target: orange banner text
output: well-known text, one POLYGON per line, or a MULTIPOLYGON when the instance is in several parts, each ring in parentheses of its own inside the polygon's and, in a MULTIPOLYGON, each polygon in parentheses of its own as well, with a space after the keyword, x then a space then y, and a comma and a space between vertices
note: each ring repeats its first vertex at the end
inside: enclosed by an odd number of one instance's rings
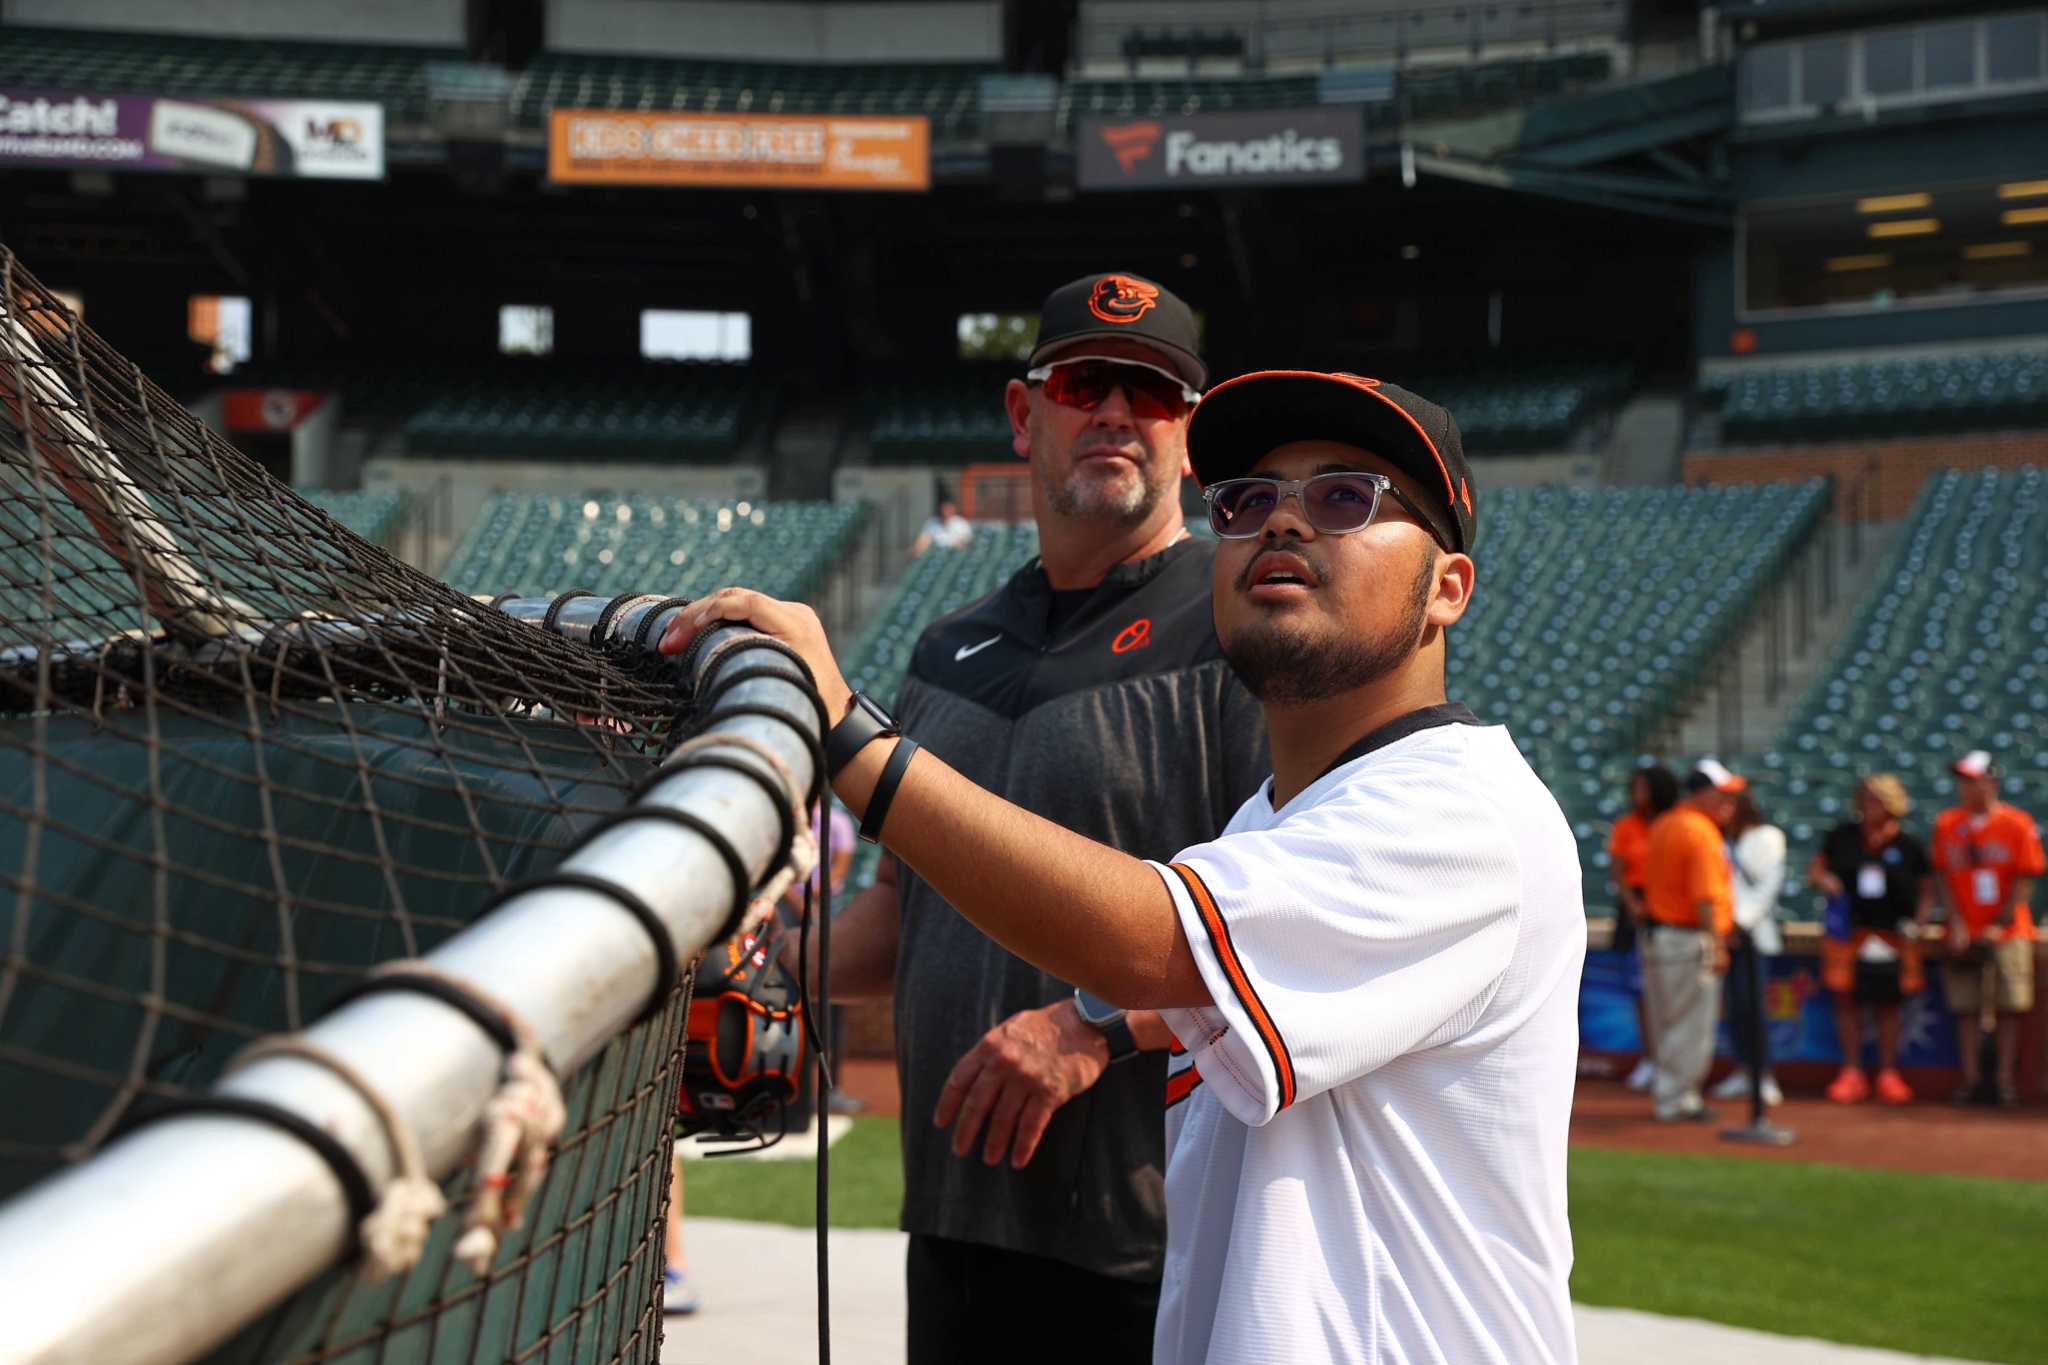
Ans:
POLYGON ((774 116, 555 110, 550 121, 549 178, 553 183, 791 187, 921 191, 930 185, 929 121, 922 117, 774 116))

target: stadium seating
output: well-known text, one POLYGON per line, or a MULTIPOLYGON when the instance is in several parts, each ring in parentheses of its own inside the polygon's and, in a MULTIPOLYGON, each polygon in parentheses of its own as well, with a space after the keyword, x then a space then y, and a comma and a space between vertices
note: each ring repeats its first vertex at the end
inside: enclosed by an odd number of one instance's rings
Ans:
POLYGON ((268 40, 238 40, 102 30, 45 29, 9 26, 0 45, 0 86, 179 95, 352 100, 382 103, 389 123, 424 123, 428 117, 427 64, 465 60, 460 49, 268 40))
POLYGON ((414 454, 548 459, 582 457, 630 460, 716 455, 729 452, 741 439, 755 410, 745 365, 694 363, 649 366, 617 374, 575 377, 540 368, 525 377, 516 369, 482 371, 435 385, 435 396, 405 419, 407 444, 414 454))
POLYGON ((979 126, 978 80, 986 68, 960 65, 873 65, 773 64, 546 52, 513 78, 511 99, 515 121, 529 127, 542 126, 553 108, 772 114, 785 113, 831 113, 855 115, 923 115, 931 119, 936 136, 968 136, 979 126))
POLYGON ((1055 110, 1056 128, 1064 135, 1075 118, 1091 116, 1113 118, 1187 114, 1312 106, 1318 102, 1317 78, 1311 75, 1267 78, 1217 78, 1105 80, 1071 80, 1063 86, 1055 110))
POLYGON ((819 589, 832 565, 855 543, 867 513, 865 504, 786 502, 721 502, 593 491, 580 497, 505 493, 493 497, 449 560, 441 577, 464 592, 538 595, 580 587, 607 594, 657 590, 689 596, 736 583, 777 597, 801 601, 819 589))
POLYGON ((1549 57, 1439 66, 1408 66, 1400 73, 1400 86, 1405 96, 1410 118, 1425 119, 1514 107, 1607 80, 1612 72, 1612 55, 1600 51, 1549 57))
POLYGON ((964 367, 954 374, 913 383, 872 383, 867 401, 873 454, 879 461, 902 460, 917 463, 962 463, 977 460, 999 460, 1007 457, 1011 432, 1002 399, 1005 381, 1021 373, 1022 365, 1001 367, 964 367))
POLYGON ((1431 397, 1454 413, 1468 450, 1477 453, 1560 448, 1580 422, 1600 408, 1616 404, 1628 391, 1632 377, 1629 367, 1620 364, 1550 365, 1489 376, 1464 374, 1401 381, 1405 386, 1431 397))
POLYGON ((1498 490, 1486 496, 1477 551, 1481 582, 1471 610, 1450 637, 1450 695, 1471 705, 1482 719, 1504 723, 1562 805, 1579 842, 1588 904, 1607 904, 1604 844, 1609 823, 1621 812, 1632 753, 1691 688, 1706 661, 1739 629, 1750 607, 1819 524, 1827 506, 1827 484, 1816 479, 1802 484, 1631 489, 1546 487, 1498 490))
POLYGON ((1484 716, 1504 721, 1555 787, 1569 774, 1595 770, 1608 755, 1629 752, 1682 697, 1704 662, 1730 635, 1756 597, 1817 526, 1827 504, 1824 480, 1800 484, 1629 489, 1545 487, 1497 490, 1486 497, 1477 556, 1483 585, 1470 612, 1451 637, 1452 692, 1484 716))
MULTIPOLYGON (((937 618, 988 595, 1038 552, 1037 525, 1027 522, 1010 525, 977 522, 970 545, 958 550, 932 549, 913 561, 855 649, 841 661, 849 686, 866 691, 888 705, 895 699, 918 637, 937 618)), ((871 881, 876 854, 873 846, 861 845, 848 884, 857 887, 871 881)))
MULTIPOLYGON (((1765 810, 1788 831, 1794 873, 1802 869, 1830 825, 1850 817, 1853 785, 1868 772, 1891 771, 1901 777, 1916 805, 1907 825, 1926 838, 1935 812, 1953 801, 1952 761, 1980 746, 1996 753, 2005 768, 2004 797, 2046 815, 2041 799, 2048 794, 2048 469, 2026 467, 2016 470, 1948 471, 1930 480, 1827 669, 1792 711, 1773 748, 1740 760, 1765 810)), ((1814 894, 1794 875, 1787 898, 1801 914, 1815 910, 1814 894)))
POLYGON ((1722 400, 1722 431, 1728 441, 1802 440, 1870 434, 1892 435, 2048 425, 2048 348, 1835 362, 1821 365, 1776 367, 1702 382, 1706 396, 1722 400))
POLYGON ((372 543, 389 547, 402 525, 407 500, 404 493, 395 491, 377 492, 333 491, 302 491, 302 496, 354 532, 372 543))

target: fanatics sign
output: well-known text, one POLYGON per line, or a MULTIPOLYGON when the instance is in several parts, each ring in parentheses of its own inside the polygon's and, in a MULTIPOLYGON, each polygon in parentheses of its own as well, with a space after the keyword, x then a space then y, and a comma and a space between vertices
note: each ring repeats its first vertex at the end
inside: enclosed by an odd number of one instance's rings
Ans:
POLYGON ((1078 181, 1083 189, 1139 189, 1234 184, 1356 183, 1365 177, 1365 145, 1362 110, 1354 108, 1174 116, 1128 120, 1084 119, 1079 138, 1078 181))

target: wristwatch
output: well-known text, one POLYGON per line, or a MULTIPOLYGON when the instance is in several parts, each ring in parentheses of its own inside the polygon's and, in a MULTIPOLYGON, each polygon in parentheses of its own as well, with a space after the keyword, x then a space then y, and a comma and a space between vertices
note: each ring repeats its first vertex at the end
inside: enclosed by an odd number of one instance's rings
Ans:
POLYGON ((851 693, 846 713, 825 738, 825 756, 828 781, 836 779, 840 772, 868 744, 877 738, 901 735, 901 729, 894 717, 876 701, 861 691, 851 693))
POLYGON ((1077 1011, 1081 1020, 1102 1034, 1109 1050, 1109 1065, 1114 1065, 1135 1056, 1139 1050, 1126 1018, 1126 1012, 1076 987, 1074 995, 1077 1011))

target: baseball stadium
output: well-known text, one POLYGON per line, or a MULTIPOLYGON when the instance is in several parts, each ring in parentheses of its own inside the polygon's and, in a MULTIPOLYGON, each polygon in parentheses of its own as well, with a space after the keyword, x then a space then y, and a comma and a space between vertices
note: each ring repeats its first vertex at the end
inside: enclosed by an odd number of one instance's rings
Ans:
POLYGON ((2048 1363, 2048 960, 2029 901, 2048 890, 2048 2, 2013 0, 0 0, 0 1365, 942 1362, 2048 1363))

